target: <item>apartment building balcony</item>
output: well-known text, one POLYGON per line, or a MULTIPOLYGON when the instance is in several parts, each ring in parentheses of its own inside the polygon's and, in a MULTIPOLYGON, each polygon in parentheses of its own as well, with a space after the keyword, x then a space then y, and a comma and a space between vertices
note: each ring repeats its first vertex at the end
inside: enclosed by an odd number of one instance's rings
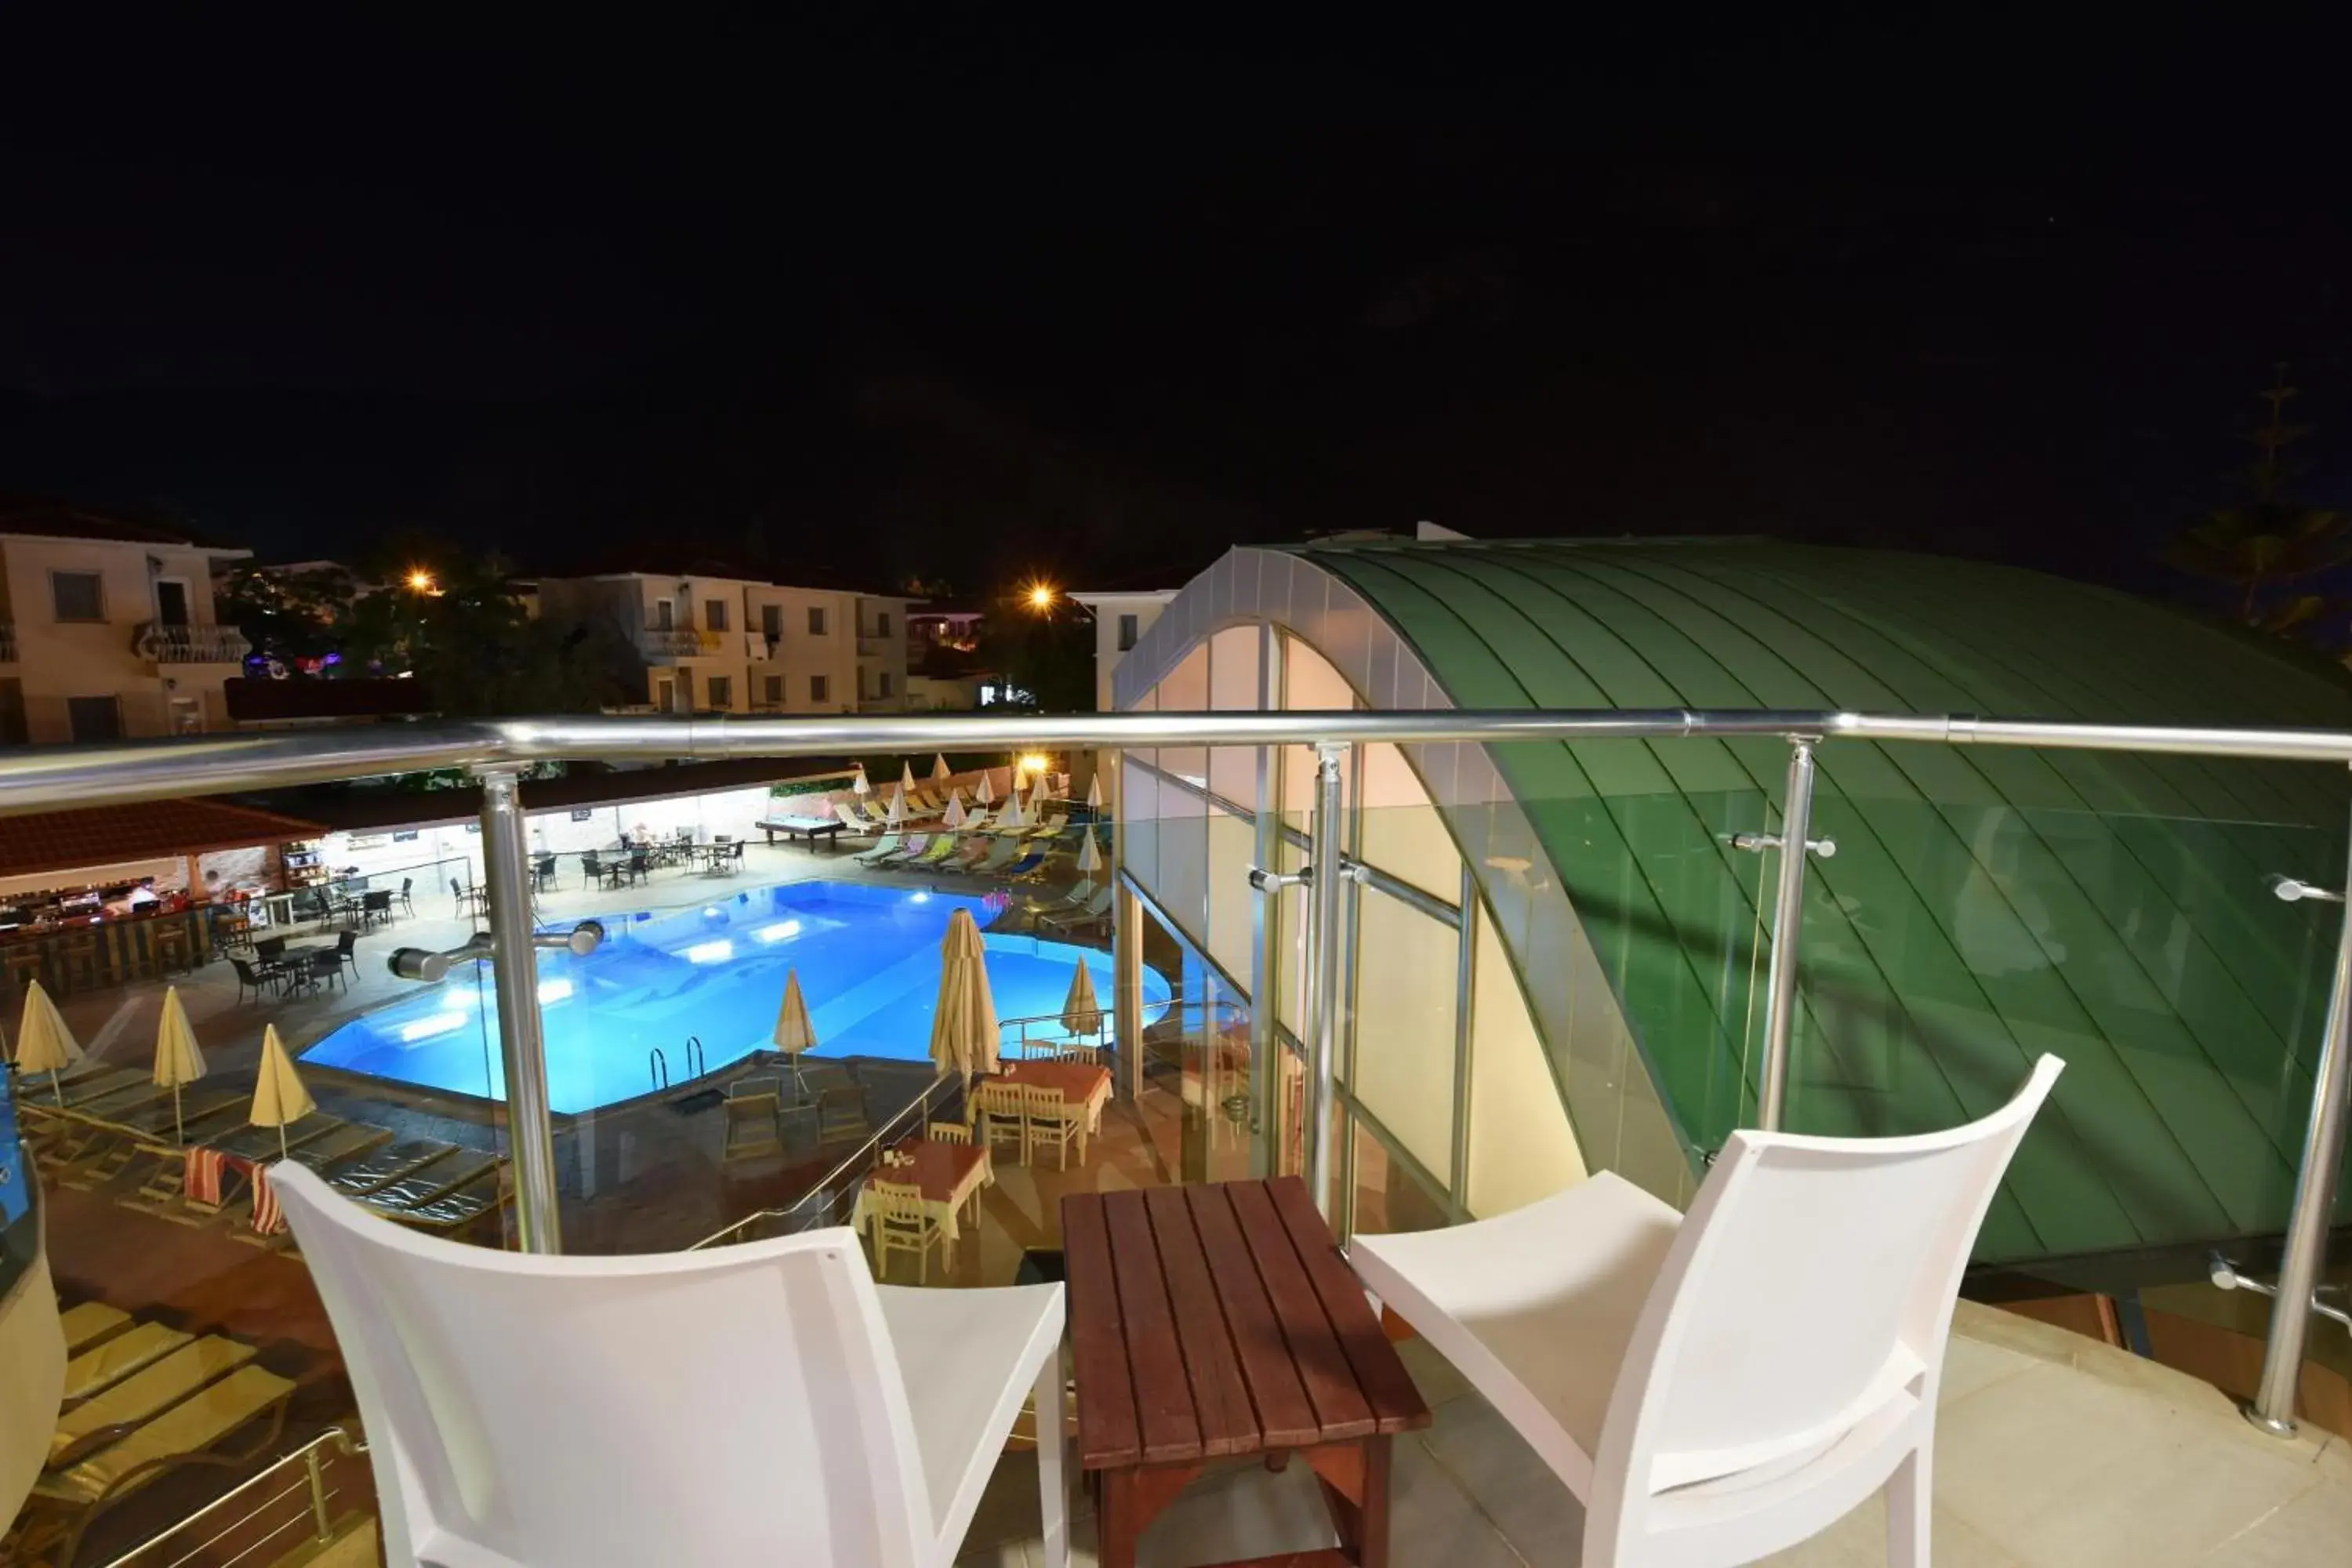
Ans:
POLYGON ((638 630, 636 640, 638 650, 646 658, 666 660, 699 656, 704 652, 703 634, 691 626, 662 625, 649 620, 638 630))
POLYGON ((141 624, 133 635, 132 648, 139 657, 158 664, 219 664, 240 665, 252 649, 248 640, 233 626, 150 622, 141 624))

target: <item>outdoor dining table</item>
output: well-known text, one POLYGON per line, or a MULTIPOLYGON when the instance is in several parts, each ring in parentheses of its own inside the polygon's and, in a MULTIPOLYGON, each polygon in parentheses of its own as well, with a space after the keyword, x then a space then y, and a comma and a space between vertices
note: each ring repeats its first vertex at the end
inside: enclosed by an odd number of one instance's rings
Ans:
POLYGON ((1081 1466, 1101 1479, 1098 1560, 1104 1568, 1133 1568, 1138 1537, 1210 1463, 1261 1457, 1277 1467, 1296 1454, 1317 1476, 1339 1547, 1258 1561, 1388 1565, 1391 1448, 1394 1434, 1429 1425, 1431 1415, 1298 1177, 1066 1196, 1061 1208, 1081 1466))
POLYGON ((915 1186, 920 1191, 925 1207, 940 1220, 944 1238, 951 1245, 960 1238, 959 1213, 969 1200, 976 1209, 978 1192, 993 1183, 992 1168, 986 1147, 917 1139, 900 1145, 898 1152, 910 1157, 912 1163, 902 1166, 877 1165, 867 1177, 869 1185, 861 1187, 852 1213, 852 1227, 862 1235, 868 1221, 870 1182, 879 1180, 896 1184, 915 1186))
POLYGON ((1076 1152, 1083 1163, 1089 1136, 1099 1132, 1102 1115, 1112 1093, 1112 1079, 1108 1068, 1082 1063, 1047 1060, 1024 1060, 1004 1064, 1001 1071, 983 1079, 1024 1086, 1044 1086, 1058 1089, 1066 1105, 1076 1108, 1081 1117, 1076 1152))

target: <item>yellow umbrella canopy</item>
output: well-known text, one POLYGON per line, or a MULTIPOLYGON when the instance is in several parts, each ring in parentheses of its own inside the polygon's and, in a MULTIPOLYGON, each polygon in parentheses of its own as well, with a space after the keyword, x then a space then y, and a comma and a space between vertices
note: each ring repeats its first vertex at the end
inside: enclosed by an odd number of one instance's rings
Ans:
POLYGON ((787 1053, 795 1054, 814 1049, 817 1043, 804 998, 797 979, 796 970, 789 971, 772 1037, 777 1048, 787 1053))
POLYGON ((953 775, 942 753, 935 755, 930 775, 933 780, 942 782, 949 780, 953 775))
POLYGON ((205 1076, 206 1065, 175 986, 167 987, 158 1024, 152 1082, 173 1091, 175 1142, 185 1142, 181 1112, 181 1089, 205 1076))
POLYGON ((1073 978, 1060 1016, 1064 1027, 1073 1035, 1092 1035, 1101 1030, 1103 1019, 1088 966, 1082 958, 1075 968, 1073 978))
POLYGON ((902 761, 902 772, 899 786, 902 792, 911 794, 916 787, 916 784, 911 766, 911 760, 902 761))
POLYGON ((930 1046, 930 1057, 940 1068, 966 1076, 997 1071, 1000 1031, 984 961, 984 944, 968 910, 954 911, 942 944, 942 975, 930 1046))
POLYGON ((18 1031, 16 1064, 19 1073, 48 1072, 58 1104, 64 1103, 57 1074, 84 1055, 54 1004, 37 980, 27 984, 18 1031))
POLYGON ((284 1128, 316 1109, 315 1103, 300 1079, 272 1024, 266 1026, 255 1095, 248 1120, 254 1125, 280 1129, 281 1158, 286 1152, 284 1128))

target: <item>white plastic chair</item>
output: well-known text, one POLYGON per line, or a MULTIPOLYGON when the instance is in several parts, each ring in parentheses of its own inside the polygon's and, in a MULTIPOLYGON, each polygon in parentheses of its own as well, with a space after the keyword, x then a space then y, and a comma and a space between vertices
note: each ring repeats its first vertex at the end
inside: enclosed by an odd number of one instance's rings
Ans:
MULTIPOLYGON (((946 1290, 876 1287, 851 1230, 837 1228, 705 1251, 636 1257, 549 1257, 514 1254, 431 1239, 366 1214, 300 1166, 279 1163, 269 1174, 330 1313, 357 1396, 380 1499, 387 1563, 471 1568, 766 1563, 865 1568, 949 1568, 1026 1394, 1046 1412, 1061 1409, 1062 1287, 946 1290)), ((1041 1440, 1039 1464, 1046 1561, 1061 1568, 1068 1549, 1062 1446, 1041 1440)))
POLYGON ((1895 1568, 1927 1568, 1936 1397, 1957 1290, 1979 1229, 2013 1152, 2064 1064, 2044 1055, 2021 1093, 1993 1115, 1949 1131, 1880 1141, 1736 1131, 1684 1215, 1608 1173, 1500 1218, 1426 1233, 1355 1237, 1349 1256, 1365 1284, 1449 1359, 1585 1503, 1585 1568, 1704 1568, 1750 1562, 1816 1535, 1889 1481, 1889 1560, 1895 1568))

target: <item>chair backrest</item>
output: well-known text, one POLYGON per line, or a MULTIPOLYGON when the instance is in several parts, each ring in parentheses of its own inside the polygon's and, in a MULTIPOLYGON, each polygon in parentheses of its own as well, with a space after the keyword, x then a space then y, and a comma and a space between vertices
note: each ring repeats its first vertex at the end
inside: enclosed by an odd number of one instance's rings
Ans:
POLYGON ((404 898, 409 897, 413 890, 413 878, 404 877, 401 886, 401 893, 404 898))
POLYGON ((593 876, 601 874, 601 864, 598 853, 594 851, 583 852, 581 857, 583 871, 587 874, 593 876))
POLYGON ((1661 1492, 1734 1477, 1743 1507, 1761 1507, 1816 1482, 1807 1468, 1859 1427, 1932 1410, 1962 1268, 2012 1153, 2064 1064, 2044 1055, 2019 1095, 1987 1118, 1944 1132, 1888 1139, 1840 1139, 1748 1131, 1733 1132, 1687 1213, 1657 1277, 1622 1363, 1595 1461, 1598 1510, 1622 1508, 1631 1529, 1661 1492))
POLYGON ((1065 1046, 1055 1052, 1054 1058, 1056 1061, 1077 1063, 1093 1066, 1100 1065, 1099 1050, 1094 1047, 1065 1046))
POLYGON ((557 1563, 858 1563, 908 1568, 933 1530, 905 1387, 869 1273, 853 1232, 835 1227, 705 1251, 633 1257, 551 1257, 509 1253, 412 1234, 343 1200, 311 1172, 280 1162, 270 1176, 337 1333, 368 1435, 390 1561, 557 1563))
POLYGON ((312 975, 339 975, 341 969, 341 954, 339 951, 322 950, 308 953, 309 966, 312 975))
POLYGON ((394 898, 393 892, 389 889, 365 891, 362 898, 362 908, 371 910, 388 910, 394 898))
POLYGON ((358 936, 355 931, 347 930, 338 934, 338 956, 353 952, 358 936))
POLYGON ((449 886, 454 898, 460 899, 464 898, 464 890, 458 879, 452 877, 449 880, 449 886))
POLYGON ((1024 1115, 1045 1120, 1062 1120, 1069 1114, 1062 1089, 1058 1086, 1044 1085, 1015 1085, 1021 1094, 1024 1115))
POLYGON ((283 937, 273 937, 257 939, 254 944, 257 954, 264 958, 273 958, 281 955, 287 944, 287 939, 283 937))
POLYGON ((958 1121, 935 1121, 927 1122, 926 1136, 929 1141, 968 1145, 972 1142, 972 1129, 968 1123, 958 1121))
POLYGON ((877 1222, 895 1226, 925 1228, 937 1222, 936 1216, 927 1205, 919 1184, 889 1182, 877 1177, 869 1177, 867 1184, 869 1215, 877 1222))
POLYGON ((781 1075, 761 1075, 738 1079, 727 1085, 727 1097, 730 1099, 767 1096, 782 1099, 783 1081, 781 1075))
POLYGON ((231 957, 230 961, 234 971, 242 982, 249 985, 258 986, 260 983, 257 975, 247 961, 242 958, 231 957))

